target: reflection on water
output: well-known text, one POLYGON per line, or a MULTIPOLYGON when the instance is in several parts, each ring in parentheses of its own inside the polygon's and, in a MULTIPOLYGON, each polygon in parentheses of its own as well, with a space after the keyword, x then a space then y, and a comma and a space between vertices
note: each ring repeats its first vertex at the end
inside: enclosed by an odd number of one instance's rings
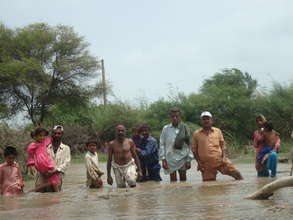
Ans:
MULTIPOLYGON (((254 164, 241 164, 237 166, 241 171, 245 177, 245 181, 234 181, 230 177, 219 175, 217 182, 208 182, 202 183, 200 174, 195 171, 195 164, 189 172, 188 181, 184 183, 169 183, 169 178, 162 173, 163 183, 158 183, 150 182, 138 184, 137 188, 125 189, 118 189, 105 183, 104 189, 87 189, 85 186, 85 169, 83 164, 72 164, 64 181, 63 191, 59 193, 27 193, 21 196, 10 198, 0 198, 0 212, 1 220, 34 219, 54 220, 59 219, 123 219, 127 220, 132 219, 197 219, 214 220, 237 219, 292 219, 293 213, 293 191, 289 188, 281 190, 274 195, 273 199, 262 201, 246 200, 244 197, 273 179, 267 178, 256 178, 256 174, 254 168, 254 164)), ((280 164, 279 169, 284 172, 279 173, 279 176, 286 176, 291 168, 286 164, 280 164)), ((32 184, 26 188, 31 188, 32 184)))

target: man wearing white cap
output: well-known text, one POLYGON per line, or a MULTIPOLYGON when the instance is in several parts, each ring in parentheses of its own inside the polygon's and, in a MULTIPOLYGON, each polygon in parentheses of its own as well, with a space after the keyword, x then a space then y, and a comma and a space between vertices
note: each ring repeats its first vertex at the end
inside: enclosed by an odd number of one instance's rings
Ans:
POLYGON ((218 128, 212 127, 212 114, 206 111, 201 114, 200 118, 202 127, 194 132, 192 138, 192 150, 195 158, 198 164, 198 170, 201 171, 203 181, 212 181, 216 180, 216 175, 219 170, 222 174, 231 176, 237 180, 243 179, 241 174, 232 163, 225 155, 225 145, 223 136, 221 130, 218 128))
MULTIPOLYGON (((64 131, 63 126, 59 125, 57 125, 53 127, 51 135, 52 139, 51 143, 48 147, 48 151, 55 163, 56 168, 56 172, 60 176, 61 182, 60 186, 59 187, 61 191, 62 183, 62 179, 64 175, 66 170, 70 164, 71 158, 70 147, 62 143, 62 139, 64 131)), ((45 181, 41 174, 37 174, 36 185, 36 186, 44 182, 45 181)), ((54 174, 56 173, 53 173, 45 173, 46 177, 48 177, 54 174)), ((46 192, 51 190, 47 189, 46 192)))

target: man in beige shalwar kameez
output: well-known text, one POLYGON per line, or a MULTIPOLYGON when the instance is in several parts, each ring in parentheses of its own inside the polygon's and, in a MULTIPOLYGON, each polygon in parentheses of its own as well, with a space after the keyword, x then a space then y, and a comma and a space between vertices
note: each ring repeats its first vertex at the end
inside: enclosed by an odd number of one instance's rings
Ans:
POLYGON ((193 133, 192 142, 192 150, 195 158, 198 164, 198 170, 201 171, 203 181, 211 181, 216 180, 216 176, 218 171, 225 175, 231 176, 237 180, 243 179, 241 174, 232 163, 225 155, 225 148, 224 139, 221 130, 218 128, 212 127, 212 116, 210 112, 203 112, 200 117, 202 128, 198 129, 193 133))

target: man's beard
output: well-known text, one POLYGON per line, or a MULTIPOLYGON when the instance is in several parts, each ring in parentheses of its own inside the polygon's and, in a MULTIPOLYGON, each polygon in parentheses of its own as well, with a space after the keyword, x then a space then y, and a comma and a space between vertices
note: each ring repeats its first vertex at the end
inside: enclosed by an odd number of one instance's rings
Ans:
POLYGON ((56 138, 52 137, 52 141, 55 142, 61 142, 61 136, 60 138, 58 137, 59 138, 54 137, 56 138))

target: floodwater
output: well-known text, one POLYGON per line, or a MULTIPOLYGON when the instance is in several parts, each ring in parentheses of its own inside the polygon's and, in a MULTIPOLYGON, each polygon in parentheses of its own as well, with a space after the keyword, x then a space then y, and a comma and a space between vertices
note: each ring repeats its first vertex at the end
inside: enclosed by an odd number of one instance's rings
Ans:
MULTIPOLYGON (((189 171, 188 181, 184 183, 169 183, 169 178, 162 173, 163 181, 160 183, 149 182, 145 183, 139 183, 136 188, 119 189, 115 188, 115 184, 110 187, 106 182, 106 176, 104 176, 104 189, 87 189, 85 186, 85 168, 83 164, 72 164, 68 171, 63 183, 63 191, 59 193, 26 193, 22 196, 11 198, 0 198, 0 220, 34 219, 51 220, 59 219, 66 220, 82 219, 86 220, 99 219, 123 219, 127 220, 136 219, 143 220, 156 219, 194 219, 215 220, 238 219, 293 219, 293 192, 292 188, 282 189, 274 194, 274 196, 268 200, 257 201, 244 199, 248 194, 253 192, 258 188, 271 181, 271 178, 256 178, 254 168, 254 164, 237 164, 245 179, 242 181, 235 181, 230 177, 219 174, 217 182, 201 182, 200 174, 195 170, 195 163, 189 171)), ((286 176, 289 174, 290 164, 279 164, 279 171, 278 176, 286 176)), ((32 182, 26 185, 26 191, 32 187, 32 182)), ((106 171, 105 164, 103 164, 103 171, 106 171)))

